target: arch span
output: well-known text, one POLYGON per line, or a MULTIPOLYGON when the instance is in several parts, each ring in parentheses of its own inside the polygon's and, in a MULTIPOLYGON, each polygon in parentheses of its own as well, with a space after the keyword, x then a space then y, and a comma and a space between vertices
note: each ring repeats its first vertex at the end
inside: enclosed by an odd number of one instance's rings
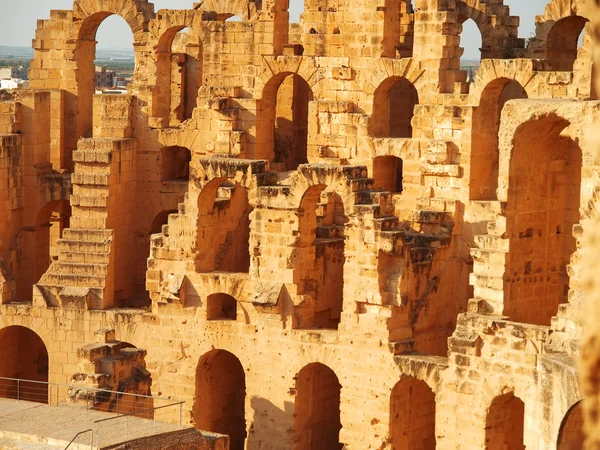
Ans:
POLYGON ((11 325, 0 330, 0 397, 10 398, 43 403, 48 403, 48 384, 49 360, 47 348, 40 336, 32 330, 24 326, 11 325), (18 382, 6 378, 25 380, 18 382))

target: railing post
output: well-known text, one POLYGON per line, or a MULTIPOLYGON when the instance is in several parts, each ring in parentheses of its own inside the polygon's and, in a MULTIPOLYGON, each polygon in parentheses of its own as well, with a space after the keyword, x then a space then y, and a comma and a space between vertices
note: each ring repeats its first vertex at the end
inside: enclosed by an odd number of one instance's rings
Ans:
POLYGON ((17 401, 21 400, 20 399, 20 381, 21 380, 17 379, 17 401))
POLYGON ((116 412, 118 416, 119 414, 119 396, 117 392, 116 397, 116 407, 117 411, 116 412))
POLYGON ((180 418, 179 425, 181 429, 183 426, 183 403, 181 403, 179 404, 180 414, 180 418))

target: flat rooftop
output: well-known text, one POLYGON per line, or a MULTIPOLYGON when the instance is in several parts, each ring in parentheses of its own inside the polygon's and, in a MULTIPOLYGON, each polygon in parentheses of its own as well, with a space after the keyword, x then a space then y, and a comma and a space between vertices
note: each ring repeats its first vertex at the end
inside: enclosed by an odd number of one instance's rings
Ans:
MULTIPOLYGON (((117 416, 116 414, 86 409, 85 405, 71 404, 64 404, 57 406, 31 402, 0 398, 0 449, 23 449, 36 450, 50 447, 65 448, 78 432, 93 429, 93 448, 101 448, 153 435, 175 431, 182 429, 179 425, 129 416, 117 416), (112 420, 96 423, 96 421, 112 418, 112 420)), ((89 449, 92 442, 92 434, 88 432, 78 437, 70 449, 89 449)))

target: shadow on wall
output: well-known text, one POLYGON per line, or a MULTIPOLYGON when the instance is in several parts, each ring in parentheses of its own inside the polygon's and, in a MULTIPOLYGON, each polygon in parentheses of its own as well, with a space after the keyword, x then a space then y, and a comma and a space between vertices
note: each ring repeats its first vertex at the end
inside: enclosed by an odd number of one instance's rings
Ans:
POLYGON ((284 411, 268 400, 260 397, 252 397, 251 404, 254 420, 249 428, 248 433, 246 450, 258 450, 264 448, 267 441, 272 444, 274 437, 280 435, 282 428, 292 433, 294 422, 294 404, 291 402, 284 402, 284 411))

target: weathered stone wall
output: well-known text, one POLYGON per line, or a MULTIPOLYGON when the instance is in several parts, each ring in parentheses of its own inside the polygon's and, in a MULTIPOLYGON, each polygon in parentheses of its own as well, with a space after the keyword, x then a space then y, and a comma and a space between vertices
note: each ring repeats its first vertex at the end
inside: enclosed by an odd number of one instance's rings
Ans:
POLYGON ((349 449, 435 448, 470 450, 489 448, 564 449, 580 440, 581 395, 574 365, 584 327, 585 275, 581 270, 598 176, 594 143, 587 134, 600 114, 591 85, 593 41, 586 35, 582 48, 555 37, 593 31, 581 1, 553 0, 538 21, 536 39, 527 47, 517 34, 518 20, 501 1, 385 1, 307 1, 300 25, 290 25, 286 1, 204 1, 185 11, 157 10, 145 0, 76 0, 72 11, 54 11, 38 25, 30 74, 32 90, 0 105, 0 169, 1 209, 2 336, 14 340, 17 325, 35 331, 47 346, 47 372, 41 358, 36 368, 53 382, 66 383, 85 366, 77 352, 94 342, 97 330, 115 329, 115 338, 141 349, 134 362, 147 372, 138 386, 159 397, 185 400, 185 421, 231 437, 231 449, 349 449), (133 31, 136 68, 127 96, 94 96, 92 78, 96 29, 111 13, 123 16, 133 31), (460 69, 460 33, 465 20, 474 19, 483 35, 482 63, 473 84, 460 69), (49 216, 64 225, 47 235, 49 216))

